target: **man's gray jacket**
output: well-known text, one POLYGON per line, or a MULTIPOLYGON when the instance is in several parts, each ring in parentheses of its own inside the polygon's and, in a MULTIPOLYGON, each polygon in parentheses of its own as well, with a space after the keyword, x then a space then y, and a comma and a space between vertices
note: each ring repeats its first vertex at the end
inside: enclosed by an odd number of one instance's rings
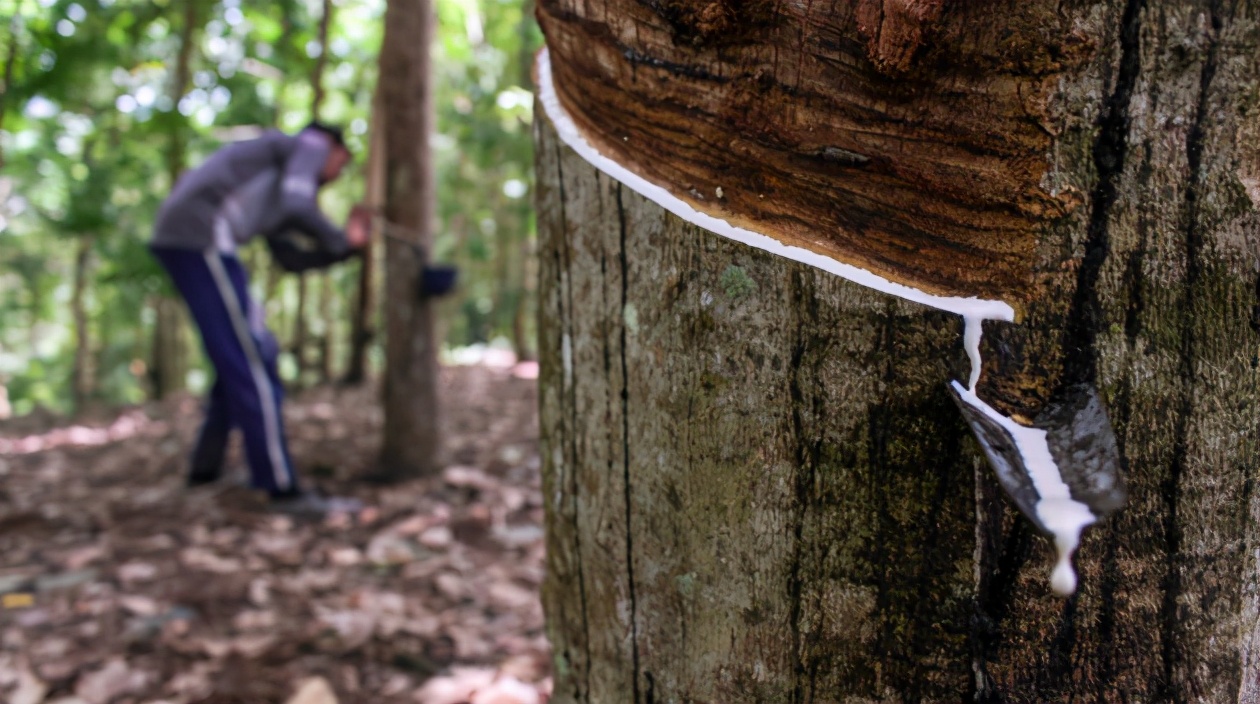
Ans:
POLYGON ((319 130, 307 129, 293 137, 272 129, 259 138, 230 145, 216 152, 199 167, 184 174, 158 212, 152 246, 197 250, 214 248, 223 253, 232 253, 240 245, 259 234, 271 237, 293 229, 316 239, 326 254, 337 256, 346 255, 348 248, 345 233, 326 219, 318 207, 316 196, 323 167, 333 144, 332 138, 319 130))

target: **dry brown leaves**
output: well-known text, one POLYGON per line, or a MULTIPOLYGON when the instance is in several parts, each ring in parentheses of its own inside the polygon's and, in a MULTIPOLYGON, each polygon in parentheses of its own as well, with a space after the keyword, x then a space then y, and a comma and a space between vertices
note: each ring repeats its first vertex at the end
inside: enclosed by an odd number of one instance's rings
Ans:
MULTIPOLYGON (((254 493, 229 483, 188 491, 181 486, 184 454, 197 425, 197 402, 187 398, 77 425, 24 419, 0 427, 0 701, 16 704, 336 704, 340 702, 420 702, 426 704, 544 704, 549 686, 549 655, 538 597, 544 562, 534 384, 500 368, 458 367, 444 370, 444 419, 449 465, 442 476, 378 489, 353 480, 371 464, 381 418, 372 389, 313 390, 290 403, 286 413, 293 452, 304 475, 332 492, 358 496, 369 506, 358 514, 313 522, 272 514, 254 493)), ((242 464, 235 450, 229 465, 242 464)))

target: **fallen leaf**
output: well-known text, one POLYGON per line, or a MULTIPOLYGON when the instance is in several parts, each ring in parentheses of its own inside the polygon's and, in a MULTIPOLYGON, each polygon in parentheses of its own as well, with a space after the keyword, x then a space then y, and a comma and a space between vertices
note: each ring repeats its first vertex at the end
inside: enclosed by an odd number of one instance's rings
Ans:
POLYGON ((49 686, 28 670, 24 669, 18 673, 17 687, 10 695, 10 704, 41 704, 48 692, 49 686))
POLYGON ((402 564, 413 561, 416 556, 415 550, 412 543, 398 536, 387 532, 383 532, 374 537, 369 544, 366 553, 369 562, 380 565, 391 565, 402 564))
POLYGON ((376 625, 376 619, 371 613, 363 611, 325 611, 319 615, 319 620, 334 630, 339 637, 341 644, 347 649, 353 649, 362 645, 371 639, 376 625))
POLYGON ((90 569, 86 570, 68 571, 57 574, 44 576, 37 579, 36 584, 36 591, 42 592, 73 588, 93 581, 97 576, 96 570, 90 569))
POLYGON ((118 568, 117 573, 118 578, 121 582, 126 583, 145 582, 150 581, 156 577, 158 571, 155 565, 144 562, 130 562, 122 565, 118 568))
POLYGON ((333 548, 329 553, 329 562, 334 565, 343 567, 352 566, 359 564, 363 561, 363 552, 353 547, 333 548))
POLYGON ((3 608, 8 609, 28 608, 34 605, 34 598, 33 594, 27 593, 9 593, 3 595, 2 600, 3 604, 3 608))
POLYGON ((338 700, 328 681, 321 677, 314 677, 302 681, 294 695, 287 700, 285 704, 338 704, 338 700))
POLYGON ((81 676, 75 685, 75 695, 91 704, 106 704, 120 695, 141 689, 148 683, 149 675, 142 671, 130 669, 122 659, 112 659, 104 667, 81 676))
POLYGON ((510 676, 501 676, 492 683, 474 693, 469 704, 541 704, 542 699, 537 688, 510 676))
POLYGON ((233 624, 235 628, 241 631, 272 629, 276 626, 278 619, 275 611, 265 610, 248 610, 238 613, 233 619, 233 624))
POLYGON ((138 616, 153 616, 157 614, 160 608, 158 604, 154 599, 141 595, 123 595, 118 598, 118 603, 126 610, 138 616))
POLYGON ((448 547, 453 540, 453 534, 450 528, 444 525, 437 525, 426 529, 419 535, 417 540, 422 546, 432 549, 444 549, 448 547))
POLYGON ((77 571, 98 560, 105 555, 105 551, 103 547, 99 545, 90 545, 74 549, 65 554, 61 561, 65 568, 71 571, 77 571))
POLYGON ((180 560, 185 566, 218 574, 228 574, 240 571, 242 566, 240 560, 221 557, 207 549, 196 547, 191 547, 181 551, 180 560))
POLYGON ((446 676, 431 678, 412 697, 420 704, 467 704, 471 698, 478 690, 488 686, 494 681, 495 671, 487 668, 472 668, 456 667, 446 676))
POLYGON ((460 466, 449 466, 443 472, 443 479, 447 485, 459 488, 469 488, 484 491, 492 491, 498 487, 498 482, 480 469, 474 467, 460 466))
POLYGON ((267 606, 270 602, 270 588, 268 580, 262 577, 258 577, 251 581, 248 589, 248 595, 250 602, 257 606, 267 606))

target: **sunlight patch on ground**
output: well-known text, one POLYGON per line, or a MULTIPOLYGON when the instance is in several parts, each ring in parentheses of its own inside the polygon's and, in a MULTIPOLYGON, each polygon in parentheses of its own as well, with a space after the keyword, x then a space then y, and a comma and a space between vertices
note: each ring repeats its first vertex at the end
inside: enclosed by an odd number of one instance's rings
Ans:
POLYGON ((9 455, 24 455, 65 446, 99 446, 128 439, 146 430, 152 430, 159 433, 164 432, 165 424, 153 421, 137 410, 121 416, 107 427, 93 427, 78 425, 57 428, 45 433, 12 438, 0 438, 0 454, 9 455))

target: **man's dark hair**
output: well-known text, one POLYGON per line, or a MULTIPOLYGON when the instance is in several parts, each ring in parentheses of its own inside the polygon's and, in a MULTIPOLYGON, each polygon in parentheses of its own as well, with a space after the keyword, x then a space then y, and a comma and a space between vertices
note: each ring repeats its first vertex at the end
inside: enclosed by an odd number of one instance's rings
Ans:
POLYGON ((349 150, 344 139, 344 130, 342 127, 318 121, 311 121, 303 130, 315 130, 325 134, 332 138, 334 142, 343 148, 349 150))

